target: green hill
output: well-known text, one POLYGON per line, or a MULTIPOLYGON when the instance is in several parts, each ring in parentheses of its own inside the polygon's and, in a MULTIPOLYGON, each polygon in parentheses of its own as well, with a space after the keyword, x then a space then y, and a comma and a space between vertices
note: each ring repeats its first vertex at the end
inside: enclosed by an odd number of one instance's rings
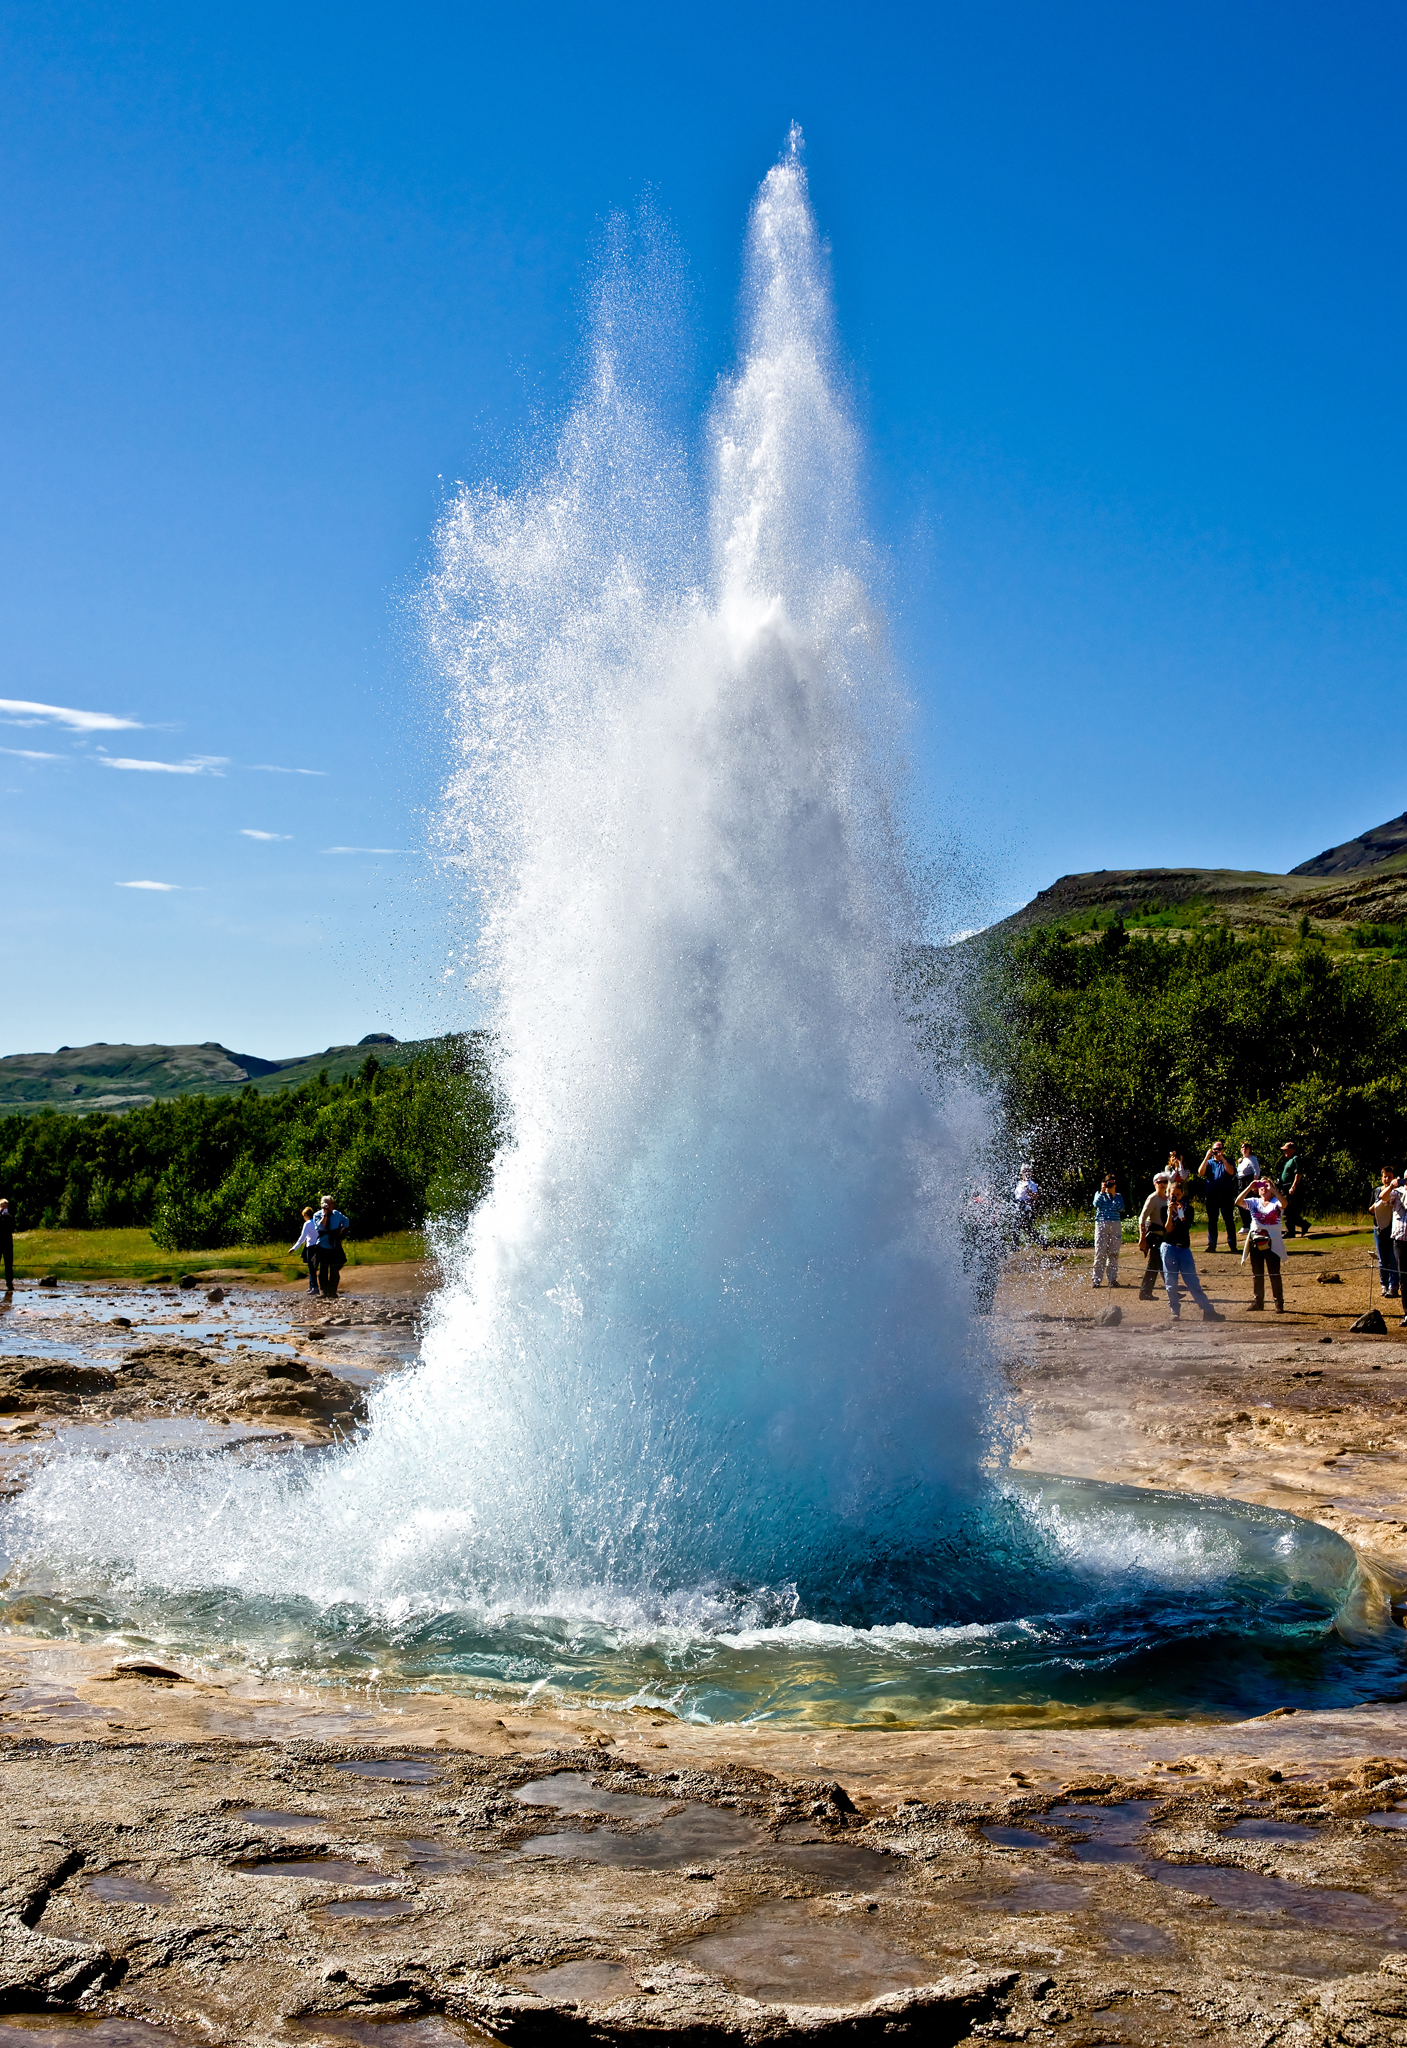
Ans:
POLYGON ((1013 932, 1044 925, 1089 926, 1121 916, 1128 928, 1188 928, 1213 921, 1243 931, 1283 930, 1286 944, 1294 942, 1302 918, 1329 943, 1349 943, 1354 931, 1365 926, 1407 926, 1407 852, 1325 877, 1189 867, 1174 869, 1106 870, 1063 876, 996 928, 1013 932))
POLYGON ((1265 935, 1282 928, 1287 945, 1301 935, 1302 920, 1331 946, 1363 943, 1364 927, 1407 927, 1407 815, 1399 817, 1304 862, 1289 873, 1188 867, 1098 871, 1065 875, 993 929, 1004 933, 1055 925, 1091 931, 1120 917, 1128 928, 1175 931, 1213 924, 1265 935))
POLYGON ((240 1093, 247 1085, 264 1095, 303 1085, 325 1072, 333 1083, 357 1072, 372 1050, 383 1066, 400 1066, 416 1058, 431 1041, 401 1044, 388 1034, 370 1033, 355 1045, 329 1046, 324 1052, 274 1060, 233 1052, 214 1041, 193 1045, 133 1045, 99 1043, 83 1047, 61 1047, 54 1053, 16 1054, 0 1058, 0 1114, 23 1114, 45 1109, 116 1112, 183 1095, 224 1096, 240 1093))

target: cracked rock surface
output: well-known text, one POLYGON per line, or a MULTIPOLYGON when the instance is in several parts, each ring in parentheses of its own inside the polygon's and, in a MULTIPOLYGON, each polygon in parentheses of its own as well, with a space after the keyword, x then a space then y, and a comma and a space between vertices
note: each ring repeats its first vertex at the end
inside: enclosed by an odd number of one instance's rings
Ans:
POLYGON ((672 1766, 610 1754, 602 1739, 497 1752, 308 1741, 58 1741, 14 1734, 0 1748, 0 2004, 11 2023, 65 2012, 147 2023, 174 2041, 354 2039, 399 2048, 488 2039, 525 2042, 1044 2041, 1067 2043, 1389 2044, 1407 2040, 1407 1828, 1407 1758, 1380 1755, 1309 1773, 1288 1756, 1238 1769, 1190 1756, 1136 1779, 1104 1773, 1050 1791, 857 1803, 840 1784, 721 1760, 672 1766))

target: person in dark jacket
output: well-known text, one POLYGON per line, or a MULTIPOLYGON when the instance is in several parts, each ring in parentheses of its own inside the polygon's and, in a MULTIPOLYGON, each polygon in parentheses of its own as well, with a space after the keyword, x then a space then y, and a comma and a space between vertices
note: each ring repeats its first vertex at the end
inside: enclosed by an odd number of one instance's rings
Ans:
POLYGON ((1194 1218, 1194 1208, 1189 1184, 1178 1178, 1169 1187, 1167 1214, 1160 1256, 1171 1317, 1175 1320, 1180 1318, 1180 1282, 1199 1306, 1204 1321, 1215 1322, 1226 1320, 1206 1296, 1197 1273, 1190 1243, 1190 1233, 1194 1218))
POLYGON ((1304 1236, 1309 1236, 1309 1226, 1304 1214, 1304 1203, 1307 1191, 1305 1178, 1296 1147, 1291 1140, 1281 1146, 1283 1164, 1279 1176, 1279 1189, 1284 1205, 1284 1237, 1291 1240, 1298 1230, 1304 1236))
POLYGON ((332 1195, 323 1195, 316 1220, 317 1236, 315 1255, 319 1291, 324 1297, 334 1298, 338 1291, 340 1271, 345 1262, 343 1239, 350 1226, 350 1219, 336 1208, 332 1195))
POLYGON ((13 1251, 14 1217, 8 1199, 0 1196, 0 1254, 3 1258, 5 1291, 7 1295, 13 1291, 13 1251))
POLYGON ((1198 1170, 1200 1177, 1206 1182, 1207 1250, 1210 1255, 1218 1250, 1218 1222, 1224 1222, 1230 1251, 1233 1257, 1237 1252, 1235 1197, 1237 1193, 1236 1171, 1226 1154, 1224 1140, 1216 1140, 1209 1148, 1198 1170))

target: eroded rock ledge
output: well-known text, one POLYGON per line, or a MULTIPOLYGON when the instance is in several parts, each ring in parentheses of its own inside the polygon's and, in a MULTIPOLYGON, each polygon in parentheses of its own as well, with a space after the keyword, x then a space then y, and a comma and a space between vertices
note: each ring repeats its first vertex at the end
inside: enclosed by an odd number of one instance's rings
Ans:
POLYGON ((216 1422, 277 1422, 295 1425, 306 1440, 317 1441, 350 1430, 365 1416, 362 1393, 316 1361, 246 1346, 215 1352, 186 1344, 158 1341, 135 1346, 118 1360, 94 1364, 28 1356, 0 1357, 0 1416, 17 1418, 20 1426, 6 1434, 48 1434, 55 1425, 188 1415, 216 1422))
POLYGON ((0 2007, 11 2014, 70 2012, 140 2019, 189 2041, 342 2039, 357 2022, 397 2022, 390 2048, 447 2038, 547 2043, 1026 2040, 1088 2043, 1389 2044, 1407 2039, 1407 1831, 1381 1822, 1407 1800, 1407 1759, 1371 1756, 1315 1776, 1265 1763, 1234 1773, 1190 1756, 1138 1780, 1110 1775, 997 1799, 920 1801, 864 1810, 834 1781, 784 1778, 743 1764, 665 1770, 608 1756, 597 1743, 507 1755, 313 1742, 64 1742, 17 1736, 0 1743, 0 2007))

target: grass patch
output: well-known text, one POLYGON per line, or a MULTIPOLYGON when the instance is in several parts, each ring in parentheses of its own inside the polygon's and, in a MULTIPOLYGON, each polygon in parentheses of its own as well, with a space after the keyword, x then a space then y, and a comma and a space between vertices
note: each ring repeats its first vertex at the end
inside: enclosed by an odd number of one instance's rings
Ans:
MULTIPOLYGON (((302 1277, 305 1268, 281 1244, 233 1247, 174 1254, 159 1247, 145 1228, 99 1230, 36 1229, 14 1235, 16 1277, 30 1279, 53 1273, 64 1279, 113 1279, 139 1283, 178 1279, 185 1274, 198 1275, 216 1270, 257 1282, 302 1277)), ((425 1238, 418 1232, 400 1232, 346 1244, 349 1269, 422 1260, 426 1255, 425 1238)))

